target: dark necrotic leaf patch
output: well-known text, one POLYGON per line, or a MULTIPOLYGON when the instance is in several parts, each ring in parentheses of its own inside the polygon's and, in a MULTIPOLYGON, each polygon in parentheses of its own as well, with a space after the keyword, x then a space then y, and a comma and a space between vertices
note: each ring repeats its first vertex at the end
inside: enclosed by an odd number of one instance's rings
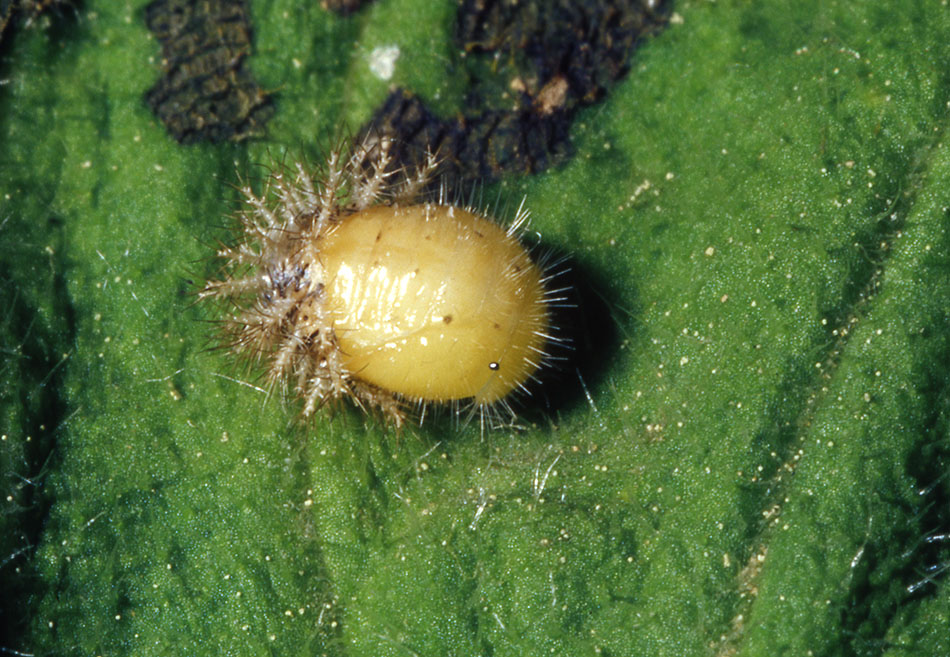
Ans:
POLYGON ((145 95, 146 102, 174 138, 181 143, 232 141, 239 141, 258 134, 274 111, 269 94, 263 91, 242 64, 251 47, 251 27, 244 0, 156 0, 146 7, 146 24, 162 44, 162 77, 145 95))
POLYGON ((460 0, 456 21, 456 38, 459 48, 476 60, 471 73, 472 85, 465 106, 473 109, 459 117, 441 118, 428 109, 423 100, 402 89, 394 89, 362 131, 391 135, 402 145, 395 162, 400 165, 418 167, 427 151, 437 151, 445 163, 446 174, 461 179, 495 179, 507 173, 533 173, 546 169, 566 154, 568 129, 577 109, 603 98, 612 84, 627 72, 632 51, 643 37, 664 27, 669 16, 669 3, 658 0, 460 0), (492 66, 479 66, 477 60, 491 60, 492 66))
POLYGON ((321 0, 321 6, 327 10, 345 16, 353 13, 359 10, 363 5, 368 4, 369 0, 321 0))

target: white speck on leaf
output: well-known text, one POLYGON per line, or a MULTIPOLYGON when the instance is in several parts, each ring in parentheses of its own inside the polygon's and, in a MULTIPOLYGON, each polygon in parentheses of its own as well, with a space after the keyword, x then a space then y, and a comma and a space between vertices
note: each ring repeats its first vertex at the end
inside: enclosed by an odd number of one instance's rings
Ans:
POLYGON ((369 67, 371 72, 378 78, 382 80, 387 81, 391 79, 394 73, 395 65, 401 53, 398 45, 390 45, 386 46, 379 46, 373 49, 369 56, 369 67))

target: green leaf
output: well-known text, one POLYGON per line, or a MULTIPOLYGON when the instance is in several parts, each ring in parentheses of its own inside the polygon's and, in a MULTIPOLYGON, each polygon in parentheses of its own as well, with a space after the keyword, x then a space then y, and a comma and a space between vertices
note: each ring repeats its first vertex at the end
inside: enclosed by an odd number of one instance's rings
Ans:
POLYGON ((446 116, 463 111, 470 68, 452 39, 455 4, 424 0, 379 0, 348 19, 285 0, 259 1, 251 5, 255 39, 246 64, 277 102, 264 138, 236 144, 179 146, 142 100, 159 75, 160 47, 145 27, 143 3, 88 2, 75 18, 46 16, 8 35, 0 75, 0 463, 0 571, 4 625, 17 631, 0 648, 41 655, 271 654, 384 655, 940 655, 948 653, 950 533, 950 256, 950 148, 944 141, 950 103, 950 15, 939 1, 681 1, 669 26, 635 50, 628 75, 572 123, 570 157, 541 175, 506 178, 490 191, 515 206, 524 195, 544 245, 567 255, 584 290, 578 353, 597 358, 563 374, 564 401, 530 415, 527 429, 486 433, 443 420, 398 432, 349 408, 300 427, 292 400, 269 399, 225 353, 208 350, 214 317, 192 297, 237 200, 232 185, 280 157, 316 160, 327 146, 368 118, 391 84, 372 75, 367 59, 377 46, 399 46, 394 78, 446 116))

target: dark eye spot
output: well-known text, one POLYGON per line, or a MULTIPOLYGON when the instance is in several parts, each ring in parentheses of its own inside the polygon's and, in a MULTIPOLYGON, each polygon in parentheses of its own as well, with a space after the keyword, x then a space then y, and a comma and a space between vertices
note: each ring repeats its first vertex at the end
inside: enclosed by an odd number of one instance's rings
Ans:
POLYGON ((450 324, 454 318, 450 315, 446 315, 442 317, 442 321, 446 324, 450 324))
POLYGON ((489 365, 489 369, 495 371, 499 370, 501 365, 497 362, 490 362, 489 365))

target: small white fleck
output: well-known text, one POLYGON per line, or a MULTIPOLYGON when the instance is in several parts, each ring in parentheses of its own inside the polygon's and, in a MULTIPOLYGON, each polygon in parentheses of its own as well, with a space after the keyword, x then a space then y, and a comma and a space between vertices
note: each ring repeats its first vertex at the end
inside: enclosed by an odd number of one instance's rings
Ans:
POLYGON ((395 65, 401 53, 398 45, 390 45, 388 46, 379 46, 373 49, 369 56, 369 67, 374 76, 382 80, 387 81, 391 79, 394 73, 395 65))

